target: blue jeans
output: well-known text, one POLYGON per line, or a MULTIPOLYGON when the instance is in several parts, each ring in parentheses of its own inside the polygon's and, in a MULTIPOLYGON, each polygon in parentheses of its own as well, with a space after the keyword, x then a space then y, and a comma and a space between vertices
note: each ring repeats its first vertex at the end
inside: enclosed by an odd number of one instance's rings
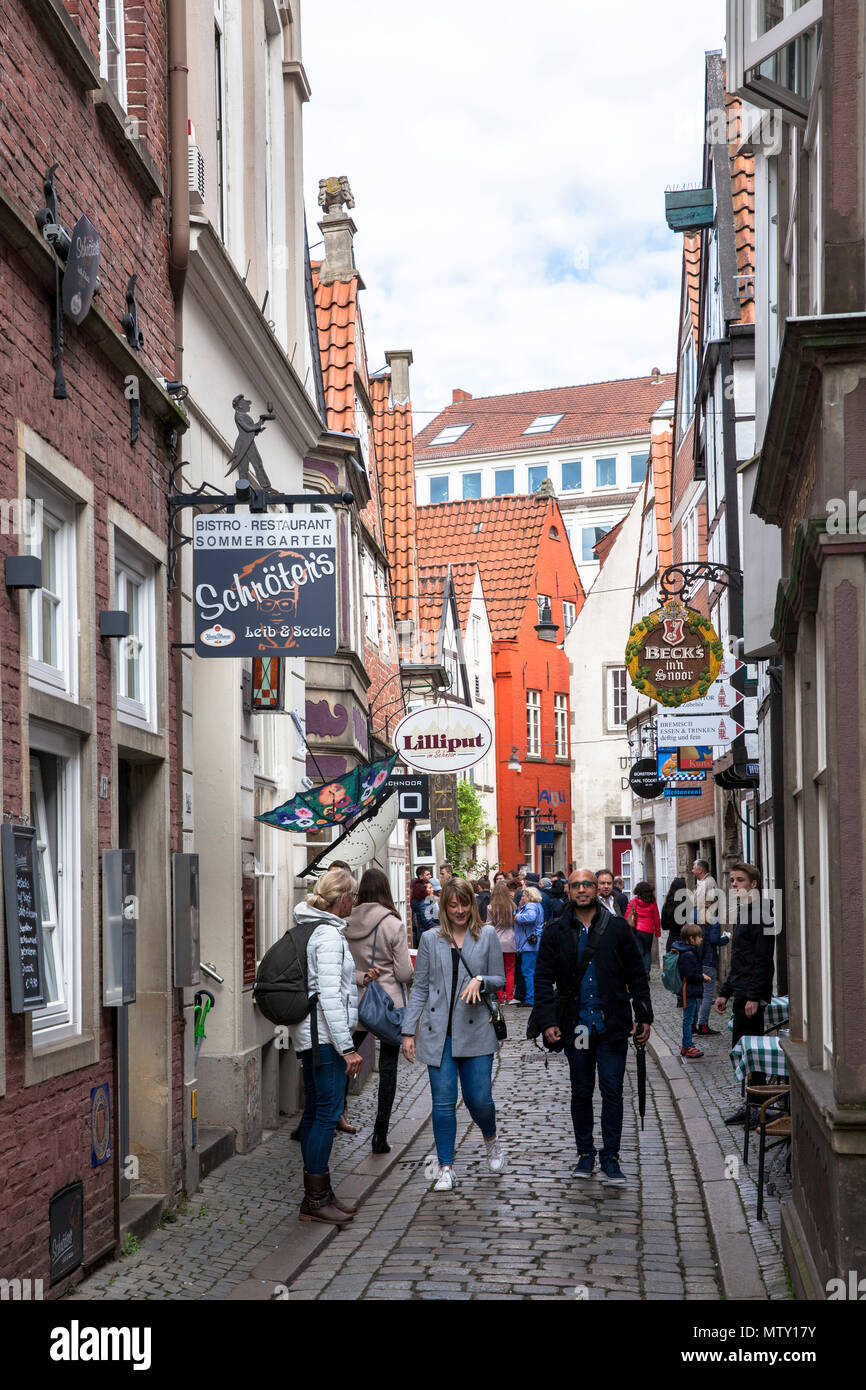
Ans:
POLYGON ((692 1029, 696 1018, 699 1001, 697 998, 687 999, 683 1010, 682 1025, 682 1047, 689 1049, 693 1044, 693 1036, 692 1029))
POLYGON ((334 1140, 335 1127, 344 1109, 346 1072, 346 1061, 330 1044, 319 1044, 321 1066, 313 1067, 312 1049, 300 1053, 305 1087, 305 1106, 300 1128, 300 1140, 305 1172, 321 1176, 328 1171, 330 1154, 334 1140))
POLYGON ((718 970, 718 965, 710 965, 704 961, 702 968, 703 973, 710 976, 710 980, 704 982, 699 1021, 700 1025, 708 1025, 713 1001, 714 987, 718 970))
POLYGON ((603 1146, 600 1152, 600 1159, 618 1158, 623 1124, 623 1082, 628 1050, 628 1038, 613 1044, 603 1035, 591 1033, 586 1048, 566 1046, 564 1051, 569 1063, 571 1083, 571 1113, 578 1154, 596 1154, 593 1138, 593 1099, 596 1069, 602 1098, 601 1123, 603 1146))
POLYGON ((525 994, 524 1003, 534 1005, 534 976, 538 953, 538 950, 521 950, 520 955, 525 994))
POLYGON ((493 1054, 469 1057, 454 1058, 452 1054, 452 1039, 446 1036, 440 1067, 428 1066, 432 1097, 432 1119, 439 1166, 453 1166, 457 1130, 456 1111, 458 1074, 464 1103, 474 1122, 479 1126, 485 1139, 493 1138, 496 1133, 496 1119, 491 1087, 493 1054))
POLYGON ((651 967, 651 960, 653 936, 652 932, 645 932, 635 930, 634 934, 638 945, 647 975, 649 976, 651 967))

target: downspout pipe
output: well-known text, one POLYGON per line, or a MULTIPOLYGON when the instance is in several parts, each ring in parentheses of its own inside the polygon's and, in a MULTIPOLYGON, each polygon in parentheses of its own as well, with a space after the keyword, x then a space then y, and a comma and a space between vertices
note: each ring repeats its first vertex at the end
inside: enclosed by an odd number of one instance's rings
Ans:
POLYGON ((169 268, 170 282, 175 301, 175 379, 182 380, 183 343, 182 302, 190 249, 190 209, 188 175, 188 68, 186 0, 168 0, 168 79, 170 166, 170 239, 169 268))

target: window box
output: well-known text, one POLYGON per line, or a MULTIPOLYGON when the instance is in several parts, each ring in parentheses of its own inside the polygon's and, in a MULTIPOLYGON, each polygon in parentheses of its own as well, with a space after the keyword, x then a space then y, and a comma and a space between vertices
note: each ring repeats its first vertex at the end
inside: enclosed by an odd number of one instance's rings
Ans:
POLYGON ((713 187, 665 193, 665 213, 667 224, 672 231, 679 233, 698 231, 712 226, 715 216, 713 187))

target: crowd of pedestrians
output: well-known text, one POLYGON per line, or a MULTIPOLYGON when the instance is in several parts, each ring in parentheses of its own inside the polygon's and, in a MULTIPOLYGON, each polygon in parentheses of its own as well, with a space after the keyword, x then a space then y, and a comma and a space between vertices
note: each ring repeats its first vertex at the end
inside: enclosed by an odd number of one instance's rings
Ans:
POLYGON ((363 1065, 360 1049, 370 1028, 379 1038, 379 1086, 371 1149, 387 1154, 388 1129, 396 1092, 399 1055, 427 1066, 438 1169, 434 1189, 441 1192, 453 1189, 458 1089, 483 1139, 489 1171, 500 1174, 505 1168, 491 1086, 493 1060, 504 1029, 501 1003, 532 1009, 526 1033, 567 1058, 577 1159, 571 1176, 591 1178, 598 1158, 604 1184, 626 1184, 619 1160, 623 1115, 623 1084, 630 1037, 640 1048, 649 1038, 653 1016, 649 983, 655 939, 663 978, 682 1009, 682 1056, 692 1061, 702 1057, 693 1036, 708 1034, 722 947, 732 940, 730 968, 714 1002, 719 1013, 733 1000, 733 1046, 744 1033, 760 1033, 772 989, 774 935, 764 927, 759 873, 751 864, 735 864, 729 875, 738 906, 730 938, 717 920, 718 887, 705 860, 694 861, 692 891, 683 878, 674 878, 660 911, 651 884, 640 881, 629 897, 612 871, 580 869, 550 878, 522 872, 465 880, 447 863, 417 871, 410 890, 411 914, 418 955, 413 968, 406 927, 393 900, 388 877, 378 868, 367 869, 358 883, 347 866, 333 866, 319 879, 311 896, 295 909, 295 926, 307 929, 306 976, 310 1013, 290 1030, 303 1067, 305 1109, 298 1131, 305 1167, 301 1219, 343 1224, 352 1219, 354 1204, 339 1200, 330 1184, 329 1161, 336 1132, 355 1132, 346 1108, 349 1083, 363 1065), (359 1025, 359 1009, 373 983, 384 1022, 359 1025), (594 1141, 593 1097, 597 1081, 601 1097, 600 1148, 594 1141))

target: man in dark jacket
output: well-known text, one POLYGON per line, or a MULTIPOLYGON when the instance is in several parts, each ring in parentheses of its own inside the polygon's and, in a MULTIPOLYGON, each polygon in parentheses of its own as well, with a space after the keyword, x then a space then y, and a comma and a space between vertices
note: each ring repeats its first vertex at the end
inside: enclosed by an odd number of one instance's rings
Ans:
MULTIPOLYGON (((773 922, 762 919, 771 916, 769 899, 765 901, 760 894, 760 874, 755 866, 738 862, 730 870, 731 889, 738 899, 737 914, 733 929, 730 970, 727 978, 719 991, 715 1007, 721 1014, 725 1011, 729 999, 733 997, 733 1024, 731 1048, 745 1035, 763 1035, 765 1028, 765 1009, 772 996, 775 938, 773 922)), ((726 1124, 745 1123, 747 1109, 743 1107, 725 1119, 726 1124)))
POLYGON ((571 1110, 578 1155, 572 1177, 591 1178, 597 1151, 593 1142, 593 1098, 596 1069, 602 1098, 601 1124, 603 1145, 599 1155, 603 1183, 622 1186, 627 1182, 618 1164, 623 1118, 623 1081, 631 1032, 641 1044, 647 1042, 653 1017, 648 978, 633 933, 625 920, 609 913, 597 900, 597 881, 593 870, 574 870, 568 880, 568 904, 542 935, 536 967, 535 984, 536 1018, 548 1046, 562 1042, 569 1063, 572 1095, 571 1110), (578 985, 576 978, 583 957, 591 942, 595 951, 578 985))

